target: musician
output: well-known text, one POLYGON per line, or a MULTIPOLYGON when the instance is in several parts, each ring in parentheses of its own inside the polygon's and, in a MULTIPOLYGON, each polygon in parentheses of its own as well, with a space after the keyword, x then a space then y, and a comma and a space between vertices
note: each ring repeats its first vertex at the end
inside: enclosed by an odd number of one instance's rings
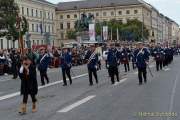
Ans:
POLYGON ((164 58, 165 58, 165 53, 163 49, 160 44, 159 42, 153 52, 153 55, 156 62, 156 69, 158 72, 160 68, 162 70, 164 58))
POLYGON ((72 84, 72 80, 70 72, 72 65, 72 57, 70 53, 69 53, 67 48, 63 48, 62 56, 60 57, 61 61, 61 65, 63 78, 63 82, 64 82, 63 86, 67 86, 66 75, 68 76, 70 82, 70 86, 72 84))
POLYGON ((85 58, 87 62, 87 65, 89 77, 89 85, 92 86, 93 86, 92 75, 93 74, 97 84, 98 84, 97 70, 98 68, 97 69, 98 65, 98 56, 95 52, 96 48, 95 49, 95 45, 90 45, 90 51, 89 49, 85 57, 85 58))
POLYGON ((129 58, 130 52, 128 48, 125 47, 127 46, 123 46, 121 53, 121 58, 120 56, 121 62, 123 65, 124 63, 125 72, 130 71, 129 60, 129 58))
POLYGON ((50 55, 47 53, 46 52, 45 48, 43 47, 41 48, 40 49, 40 53, 38 61, 37 60, 38 66, 38 70, 40 71, 41 81, 42 86, 46 85, 45 84, 44 77, 46 80, 48 85, 49 81, 49 79, 47 75, 47 70, 49 66, 51 59, 50 55))
POLYGON ((137 45, 137 50, 135 50, 136 61, 136 65, 138 69, 138 75, 139 81, 139 85, 142 85, 143 81, 143 77, 144 79, 144 83, 148 82, 147 81, 147 66, 149 61, 149 57, 150 53, 147 48, 144 47, 142 42, 139 42, 137 45))
POLYGON ((111 43, 110 46, 110 48, 108 52, 107 59, 107 64, 108 72, 111 78, 111 83, 114 84, 115 84, 114 76, 118 77, 117 78, 118 83, 119 81, 119 73, 118 69, 119 61, 119 53, 115 47, 113 43, 111 43))
POLYGON ((26 108, 28 99, 28 95, 30 95, 32 100, 32 112, 36 112, 37 111, 36 104, 36 100, 37 102, 36 96, 38 92, 38 87, 36 71, 36 67, 33 62, 32 60, 31 62, 31 58, 29 58, 26 56, 23 58, 22 65, 19 71, 19 75, 21 80, 21 95, 23 95, 23 100, 19 113, 21 114, 25 114, 26 112, 26 108))

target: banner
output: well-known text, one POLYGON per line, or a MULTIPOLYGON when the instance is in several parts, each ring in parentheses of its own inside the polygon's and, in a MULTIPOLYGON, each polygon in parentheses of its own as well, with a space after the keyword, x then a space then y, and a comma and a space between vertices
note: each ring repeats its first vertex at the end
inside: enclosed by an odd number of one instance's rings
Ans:
POLYGON ((95 36, 95 24, 89 24, 89 37, 91 42, 95 42, 96 41, 95 36))
POLYGON ((108 39, 108 26, 103 26, 103 37, 104 41, 107 41, 108 39))

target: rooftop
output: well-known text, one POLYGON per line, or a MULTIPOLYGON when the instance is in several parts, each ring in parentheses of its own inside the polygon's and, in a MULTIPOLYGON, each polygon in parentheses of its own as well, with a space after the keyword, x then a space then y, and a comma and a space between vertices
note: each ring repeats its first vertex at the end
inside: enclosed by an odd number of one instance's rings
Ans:
POLYGON ((106 7, 113 6, 117 6, 121 5, 122 6, 131 5, 135 5, 144 4, 144 1, 138 0, 82 0, 80 1, 64 2, 62 2, 58 3, 57 8, 57 10, 73 10, 78 9, 91 8, 106 7))

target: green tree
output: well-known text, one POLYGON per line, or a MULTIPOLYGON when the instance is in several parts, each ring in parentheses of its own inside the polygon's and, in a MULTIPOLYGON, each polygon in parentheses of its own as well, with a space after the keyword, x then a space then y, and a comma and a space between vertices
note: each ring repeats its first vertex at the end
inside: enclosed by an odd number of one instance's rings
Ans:
POLYGON ((74 30, 68 30, 67 33, 67 38, 70 39, 76 39, 76 31, 74 30))
POLYGON ((22 21, 21 25, 22 29, 20 32, 16 29, 16 26, 17 18, 19 11, 18 5, 13 1, 15 0, 0 0, 0 28, 1 32, 0 33, 0 37, 7 37, 9 38, 11 36, 13 40, 14 41, 18 39, 19 37, 19 32, 22 36, 23 35, 28 31, 28 23, 25 17, 21 17, 22 21))

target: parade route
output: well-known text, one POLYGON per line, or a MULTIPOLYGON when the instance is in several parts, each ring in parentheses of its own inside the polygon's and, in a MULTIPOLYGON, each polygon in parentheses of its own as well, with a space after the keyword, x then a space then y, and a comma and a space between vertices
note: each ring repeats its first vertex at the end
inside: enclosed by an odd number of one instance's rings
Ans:
MULTIPOLYGON (((138 84, 137 74, 132 74, 136 72, 132 70, 125 75, 123 66, 120 66, 121 76, 121 81, 112 86, 107 75, 107 70, 104 69, 98 72, 99 84, 92 87, 88 86, 88 78, 87 73, 82 73, 86 70, 86 66, 82 66, 78 68, 75 74, 79 73, 79 75, 73 77, 73 82, 72 86, 62 87, 60 83, 63 81, 56 81, 50 74, 52 82, 45 86, 39 86, 40 90, 38 96, 38 112, 33 114, 31 111, 31 105, 28 101, 28 114, 21 117, 18 113, 18 109, 22 98, 19 96, 19 92, 0 95, 0 115, 2 120, 30 120, 39 120, 43 119, 48 120, 60 120, 58 119, 67 120, 91 120, 92 118, 95 120, 119 120, 120 118, 124 120, 138 120, 142 119, 149 120, 153 119, 147 115, 146 117, 141 116, 140 112, 147 113, 154 113, 158 114, 168 112, 172 113, 174 112, 178 115, 175 117, 171 116, 167 117, 168 116, 159 117, 160 115, 152 118, 158 120, 166 119, 169 120, 177 120, 180 118, 179 115, 180 108, 179 104, 180 96, 179 89, 180 81, 179 83, 180 78, 176 71, 178 71, 180 65, 179 61, 180 57, 176 57, 173 63, 168 66, 169 70, 156 72, 155 67, 151 68, 155 77, 151 77, 148 73, 148 83, 140 87, 138 84), (81 70, 82 72, 78 72, 81 70), (2 96, 6 96, 6 98, 2 96)), ((13 81, 3 82, 5 84, 13 81)), ((53 73, 54 76, 60 73, 53 73)), ((10 86, 6 86, 7 90, 10 86)))

